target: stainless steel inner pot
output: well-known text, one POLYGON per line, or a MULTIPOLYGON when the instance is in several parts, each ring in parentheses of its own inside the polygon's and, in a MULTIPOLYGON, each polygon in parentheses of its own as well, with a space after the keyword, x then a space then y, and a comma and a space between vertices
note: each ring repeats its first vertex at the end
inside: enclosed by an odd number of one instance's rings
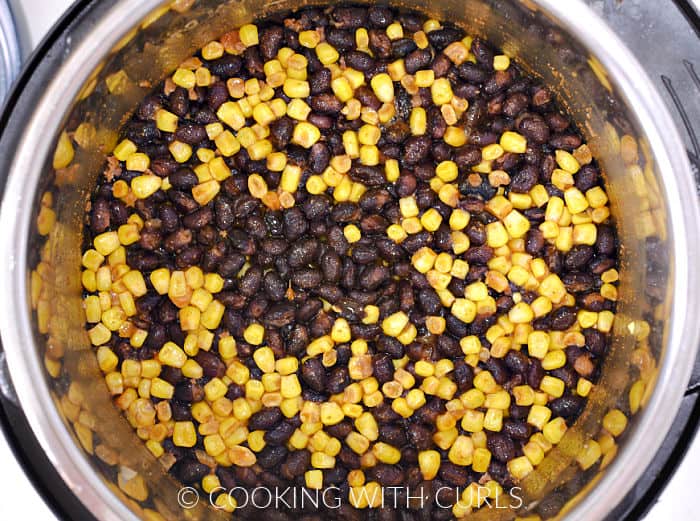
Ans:
MULTIPOLYGON (((175 504, 178 486, 141 442, 111 402, 84 329, 81 304, 80 261, 84 207, 107 153, 115 146, 119 124, 145 92, 203 44, 242 24, 272 12, 300 7, 307 1, 208 0, 164 2, 157 0, 105 0, 89 4, 69 29, 62 63, 52 68, 50 79, 9 115, 0 167, 8 173, 0 219, 0 241, 7 250, 0 260, 0 284, 6 296, 0 302, 1 337, 18 397, 38 440, 62 477, 97 519, 156 519, 156 510, 168 519, 202 519, 222 515, 202 505, 186 512, 175 504), (56 140, 63 128, 73 131, 83 121, 95 128, 69 167, 53 173, 51 165, 56 140), (46 190, 51 190, 57 222, 47 237, 36 233, 37 216, 46 190), (80 446, 114 456, 109 472, 80 446), (91 414, 90 429, 75 429, 77 409, 91 414), (31 282, 39 276, 44 289, 37 313, 31 282), (123 70, 119 88, 110 93, 104 80, 123 70), (149 492, 147 499, 133 492, 133 480, 142 480, 149 492), (59 362, 45 354, 58 344, 66 351, 59 362)), ((562 442, 521 485, 530 505, 578 475, 572 462, 586 440, 598 433, 602 415, 612 406, 624 407, 631 383, 642 379, 646 389, 642 407, 619 442, 619 452, 605 454, 600 472, 589 472, 590 483, 574 496, 561 514, 568 519, 601 519, 624 496, 653 457, 670 426, 688 380, 698 341, 699 275, 692 265, 700 252, 696 194, 684 147, 664 105, 637 61, 605 24, 579 1, 535 0, 436 0, 428 5, 414 0, 403 0, 396 5, 427 11, 436 18, 456 21, 471 33, 487 37, 552 87, 564 107, 574 116, 604 170, 622 245, 621 287, 613 347, 584 413, 562 442)), ((473 518, 508 519, 514 512, 488 511, 473 518)))

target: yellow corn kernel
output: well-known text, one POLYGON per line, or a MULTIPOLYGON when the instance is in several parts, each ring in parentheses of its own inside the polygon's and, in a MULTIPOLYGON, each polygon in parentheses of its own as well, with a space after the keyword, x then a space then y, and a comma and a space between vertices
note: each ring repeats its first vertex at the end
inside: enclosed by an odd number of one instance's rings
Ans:
POLYGON ((513 459, 507 463, 507 467, 510 473, 517 479, 523 479, 534 470, 533 466, 529 459, 525 456, 521 456, 513 459))
POLYGON ((500 431, 502 427, 503 411, 500 409, 487 409, 487 410, 484 416, 483 427, 484 429, 489 431, 496 432, 500 431))
POLYGON ((554 351, 548 352, 542 360, 542 365, 543 369, 548 370, 552 370, 557 369, 563 367, 566 363, 566 356, 563 350, 558 350, 554 351))
POLYGON ((627 425, 627 417, 618 409, 612 409, 603 417, 603 427, 611 434, 616 437, 620 436, 624 431, 627 425))
POLYGON ((480 411, 472 410, 467 410, 462 418, 461 422, 461 426, 465 431, 472 432, 478 432, 483 429, 484 419, 484 413, 480 411))
POLYGON ((556 274, 551 274, 542 280, 538 289, 539 294, 550 299, 553 303, 557 304, 563 299, 566 294, 566 289, 562 281, 556 274))
POLYGON ((565 383, 561 379, 545 375, 542 380, 540 384, 540 389, 550 395, 558 398, 562 396, 564 392, 565 388, 565 383))
POLYGON ((426 70, 420 70, 415 73, 415 85, 420 88, 427 88, 432 86, 435 80, 434 72, 431 68, 426 70))
MULTIPOLYGON (((137 149, 136 145, 131 141, 127 139, 124 139, 117 145, 113 151, 114 156, 121 161, 126 161, 131 154, 136 153, 137 149)), ((66 161, 63 159, 62 163, 66 161)), ((61 143, 59 140, 59 146, 61 143)), ((72 151, 72 144, 71 149, 72 151)))
POLYGON ((336 49, 326 42, 322 42, 315 47, 316 54, 319 60, 324 65, 329 65, 338 61, 339 57, 339 54, 336 49))
POLYGON ((181 447, 192 447, 196 444, 197 436, 194 425, 190 420, 185 422, 175 422, 172 438, 174 445, 181 447))
MULTIPOLYGON (((249 343, 253 345, 258 345, 262 344, 265 332, 264 328, 261 324, 253 323, 246 328, 243 335, 245 340, 249 343)), ((274 368, 267 372, 273 372, 274 368)), ((265 355, 268 355, 267 351, 265 351, 265 355)))
POLYGON ((515 238, 524 237, 530 228, 530 222, 526 217, 513 208, 503 219, 503 223, 510 237, 515 238))
POLYGON ((440 467, 440 452, 433 450, 419 451, 418 458, 419 466, 424 479, 431 480, 436 477, 440 467))
POLYGON ((305 148, 309 148, 320 139, 320 130, 314 125, 305 121, 300 121, 295 127, 293 133, 292 141, 297 144, 305 148))
POLYGON ((391 103, 394 99, 394 86, 391 77, 385 73, 381 73, 376 75, 371 79, 370 84, 375 94, 380 101, 384 103, 391 103))
POLYGON ((348 434, 345 440, 345 442, 351 450, 360 455, 364 454, 369 448, 370 442, 367 437, 363 435, 353 431, 348 434))
POLYGON ((246 24, 241 26, 239 30, 239 37, 241 42, 247 47, 258 45, 259 41, 258 32, 258 28, 253 24, 246 24))
POLYGON ((458 168, 456 164, 452 161, 443 161, 438 164, 436 168, 436 176, 443 181, 447 183, 454 181, 458 175, 458 168))
POLYGON ((566 151, 562 150, 555 150, 555 158, 557 163, 561 169, 571 174, 576 174, 580 168, 580 164, 572 154, 566 151))
MULTIPOLYGON (((291 98, 305 98, 309 96, 310 90, 309 83, 306 81, 289 77, 284 81, 283 88, 284 94, 291 98)), ((288 70, 288 74, 292 71, 290 70, 292 69, 288 70)))
POLYGON ((541 430, 544 426, 550 419, 552 414, 550 409, 545 406, 536 404, 532 405, 528 415, 527 422, 541 430))
POLYGON ((600 459, 602 452, 600 445, 594 440, 588 440, 585 444, 582 451, 577 458, 577 462, 582 469, 586 470, 595 464, 600 459))
POLYGON ((468 285, 465 290, 465 297, 473 301, 482 301, 489 297, 488 288, 483 282, 475 282, 468 285))
POLYGON ((306 30, 304 31, 300 31, 298 36, 299 44, 305 47, 314 49, 321 41, 320 35, 317 31, 313 30, 306 30))
POLYGON ((382 330, 386 335, 395 337, 399 335, 404 328, 408 323, 408 317, 403 311, 399 311, 385 318, 382 323, 382 330))
POLYGON ((510 58, 506 55, 495 55, 493 61, 493 66, 494 70, 499 71, 504 71, 508 69, 510 65, 510 58))
POLYGON ((360 417, 355 420, 354 424, 359 433, 369 440, 372 441, 376 441, 379 435, 378 425, 374 417, 371 413, 365 411, 360 417))
MULTIPOLYGON (((74 147, 67 133, 64 130, 59 137, 54 153, 52 166, 56 170, 68 167, 73 160, 74 156, 74 147)), ((119 155, 123 156, 117 158, 121 160, 124 160, 132 153, 136 151, 135 144, 133 147, 129 146, 119 155)), ((115 157, 117 154, 115 148, 115 157)))
POLYGON ((175 72, 172 77, 173 82, 177 85, 185 89, 189 89, 194 88, 196 84, 196 80, 195 73, 190 70, 182 68, 178 68, 175 72))
POLYGON ((386 443, 382 442, 377 442, 373 447, 372 451, 377 460, 387 464, 394 465, 400 462, 401 456, 401 452, 396 448, 386 443))
POLYGON ((596 225, 592 223, 574 224, 573 231, 573 235, 572 239, 574 244, 579 244, 594 245, 596 241, 597 237, 597 230, 596 225))
POLYGON ((550 443, 554 445, 559 443, 567 430, 567 426, 565 421, 562 417, 558 417, 548 422, 543 428, 542 433, 546 440, 550 443))
POLYGON ((499 144, 505 152, 522 154, 526 152, 527 148, 527 141, 525 137, 516 132, 511 131, 507 131, 502 134, 499 144))
POLYGON ((286 375, 281 377, 281 382, 280 391, 284 399, 285 398, 295 398, 301 395, 302 390, 298 378, 296 374, 286 375))
POLYGON ((433 102, 437 105, 441 105, 450 103, 453 97, 453 93, 450 82, 447 78, 436 78, 431 86, 431 94, 433 102))
POLYGON ((409 120, 410 129, 412 134, 418 136, 425 134, 427 126, 427 121, 425 109, 421 107, 416 107, 412 109, 409 120))
POLYGON ((440 213, 436 210, 434 208, 430 208, 421 216, 420 221, 421 225, 427 230, 432 232, 437 230, 442 222, 442 217, 440 213))
MULTIPOLYGON (((322 470, 315 469, 313 470, 306 471, 304 475, 306 487, 313 490, 320 490, 323 486, 323 474, 322 470)), ((308 32, 312 32, 317 33, 314 31, 305 31, 308 32)))
POLYGON ((449 145, 453 147, 460 147, 466 143, 466 135, 463 129, 459 127, 453 126, 448 126, 443 136, 443 140, 449 145))

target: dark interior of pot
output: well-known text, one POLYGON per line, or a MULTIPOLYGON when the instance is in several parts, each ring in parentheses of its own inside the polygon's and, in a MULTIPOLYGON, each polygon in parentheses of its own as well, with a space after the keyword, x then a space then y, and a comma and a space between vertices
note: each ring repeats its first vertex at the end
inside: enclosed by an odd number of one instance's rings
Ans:
MULTIPOLYGON (((81 275, 81 254, 85 207, 106 158, 117 143, 119 127, 149 90, 208 42, 241 25, 274 12, 296 9, 307 3, 287 0, 261 4, 251 0, 231 1, 202 0, 197 2, 177 1, 155 11, 145 20, 127 20, 134 27, 88 79, 64 126, 74 140, 75 156, 70 164, 54 171, 48 164, 45 183, 34 204, 39 226, 33 236, 28 262, 33 272, 30 280, 38 346, 46 346, 42 355, 57 407, 98 473, 141 519, 186 519, 223 518, 227 515, 204 506, 185 511, 177 505, 178 483, 167 474, 168 457, 155 458, 112 402, 84 327, 81 275)), ((606 177, 612 213, 618 225, 621 249, 619 298, 614 329, 614 340, 599 381, 591 392, 584 412, 537 468, 520 483, 524 499, 522 515, 546 505, 548 514, 562 509, 568 500, 591 489, 586 486, 615 458, 618 440, 601 430, 602 417, 613 407, 630 416, 646 402, 654 386, 657 365, 667 335, 665 318, 669 312, 667 256, 672 250, 664 198, 652 155, 630 107, 617 96, 612 79, 584 47, 529 1, 471 0, 436 0, 428 5, 410 0, 399 3, 404 7, 426 10, 433 18, 455 21, 471 34, 487 38, 551 87, 563 107, 576 119, 606 177), (598 440, 599 457, 581 467, 591 439, 598 440)), ((485 509, 473 518, 513 519, 516 511, 485 509)))

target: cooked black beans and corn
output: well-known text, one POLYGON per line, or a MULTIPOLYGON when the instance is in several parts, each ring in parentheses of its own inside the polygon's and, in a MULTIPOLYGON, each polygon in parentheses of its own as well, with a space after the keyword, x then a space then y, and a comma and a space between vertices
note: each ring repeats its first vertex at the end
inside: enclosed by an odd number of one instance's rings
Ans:
MULTIPOLYGON (((578 417, 595 382, 608 345, 617 296, 617 242, 602 176, 588 147, 546 87, 489 44, 449 23, 387 7, 311 8, 247 24, 207 44, 146 97, 126 124, 88 207, 82 278, 88 333, 113 400, 156 458, 169 455, 172 475, 205 491, 262 485, 320 488, 336 485, 345 495, 370 490, 355 507, 371 509, 374 488, 426 484, 463 488, 452 509, 400 519, 463 517, 485 499, 473 487, 486 486, 496 494, 507 492, 536 467, 578 417)), ((620 434, 627 419, 618 411, 605 417, 606 429, 620 434)), ((376 519, 398 519, 398 511, 381 508, 376 519)), ((231 512, 237 506, 223 493, 217 504, 231 512)))

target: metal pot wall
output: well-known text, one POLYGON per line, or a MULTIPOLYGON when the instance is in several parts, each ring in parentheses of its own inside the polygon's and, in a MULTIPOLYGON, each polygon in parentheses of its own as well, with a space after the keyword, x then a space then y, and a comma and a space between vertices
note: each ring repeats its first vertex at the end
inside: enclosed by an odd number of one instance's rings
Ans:
MULTIPOLYGON (((38 65, 24 91, 17 92, 0 128, 0 171, 7 173, 0 217, 0 242, 7 251, 0 260, 0 284, 6 296, 0 302, 0 334, 19 401, 35 435, 55 469, 93 515, 104 520, 147 518, 154 509, 174 519, 185 518, 177 503, 178 484, 169 477, 112 404, 83 327, 80 276, 83 212, 105 156, 116 142, 118 125, 148 89, 140 85, 155 84, 204 43, 235 27, 274 11, 291 9, 307 3, 291 0, 262 4, 253 0, 215 1, 102 0, 86 3, 78 18, 70 22, 61 55, 49 54, 38 65), (96 130, 69 167, 54 171, 51 166, 56 140, 64 127, 70 131, 86 121, 96 130), (49 191, 57 220, 50 231, 37 232, 36 221, 49 191), (97 418, 90 432, 76 427, 75 407, 97 418), (88 453, 103 445, 118 455, 112 466, 88 453), (149 491, 148 498, 129 496, 128 481, 141 479, 149 491), (125 74, 121 87, 110 93, 104 79, 122 70, 125 74), (40 277, 47 297, 38 302, 31 285, 40 277), (65 352, 55 357, 57 344, 65 352)), ((694 315, 700 303, 700 277, 693 266, 700 252, 698 228, 700 219, 693 180, 682 143, 664 106, 639 64, 603 23, 579 1, 546 0, 437 0, 428 7, 414 0, 404 0, 397 5, 425 10, 436 18, 456 21, 471 33, 487 37, 552 87, 564 107, 573 115, 604 169, 622 246, 620 298, 613 345, 597 385, 582 416, 547 461, 522 483, 527 505, 555 494, 571 500, 565 511, 566 519, 601 519, 623 497, 652 458, 668 430, 688 379, 698 343, 700 325, 694 315), (641 380, 647 390, 642 407, 604 468, 583 477, 575 469, 575 456, 589 438, 597 434, 605 411, 624 402, 631 384, 641 380)), ((221 515, 201 505, 186 514, 191 520, 221 515)))

